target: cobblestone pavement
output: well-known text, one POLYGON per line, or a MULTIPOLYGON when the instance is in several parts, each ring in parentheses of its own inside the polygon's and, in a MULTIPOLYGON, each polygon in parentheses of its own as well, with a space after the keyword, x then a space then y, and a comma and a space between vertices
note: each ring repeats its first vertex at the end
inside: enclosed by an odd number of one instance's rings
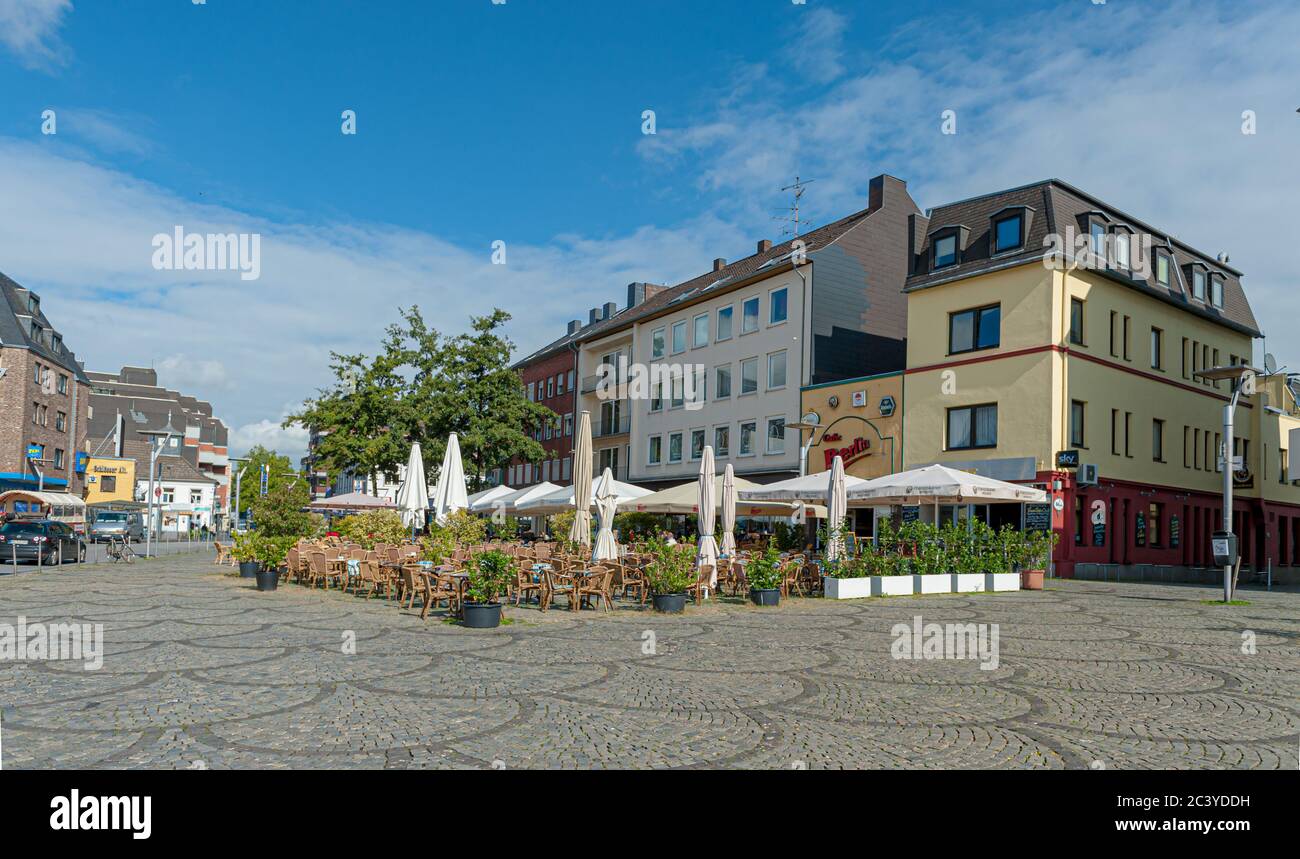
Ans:
POLYGON ((387 602, 292 586, 264 594, 213 566, 207 556, 0 577, 0 623, 78 621, 104 624, 103 668, 88 672, 80 661, 0 662, 4 766, 120 768, 697 767, 780 768, 1296 768, 1300 754, 1300 594, 1248 592, 1248 607, 1203 605, 1215 592, 1197 587, 1053 581, 1046 592, 899 598, 841 603, 794 599, 773 610, 725 600, 669 619, 627 605, 611 613, 510 609, 511 623, 495 631, 470 631, 387 602), (891 658, 892 626, 920 615, 925 622, 999 624, 1000 661, 995 671, 970 660, 900 660, 891 658))

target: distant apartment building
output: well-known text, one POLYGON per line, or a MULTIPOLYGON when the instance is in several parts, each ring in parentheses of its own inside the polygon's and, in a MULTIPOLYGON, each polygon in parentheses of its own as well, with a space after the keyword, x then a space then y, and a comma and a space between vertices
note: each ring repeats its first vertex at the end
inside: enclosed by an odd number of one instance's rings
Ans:
POLYGON ((21 489, 68 493, 81 497, 85 484, 83 448, 88 432, 89 380, 63 338, 43 312, 39 295, 0 274, 0 490, 21 489))
MULTIPOLYGON (((912 269, 906 283, 908 336, 904 418, 904 465, 908 468, 936 462, 1001 479, 1037 484, 1051 493, 1050 524, 1062 537, 1055 556, 1059 574, 1191 578, 1211 567, 1210 534, 1221 527, 1223 467, 1222 411, 1232 392, 1229 382, 1204 380, 1197 371, 1215 366, 1249 364, 1260 329, 1235 270, 1225 258, 1211 256, 1062 181, 1050 180, 941 206, 911 222, 912 269), (1044 264, 1050 247, 1067 247, 1059 263, 1044 264)), ((1243 398, 1236 415, 1235 472, 1234 519, 1246 570, 1300 567, 1300 489, 1288 481, 1288 435, 1300 422, 1295 394, 1284 375, 1261 379, 1257 394, 1243 398)), ((1022 522, 1019 505, 992 505, 976 512, 994 524, 1022 522)), ((1213 582, 1222 572, 1210 570, 1203 577, 1213 582)), ((968 515, 951 508, 944 517, 968 515)))
MULTIPOLYGON (((602 307, 591 309, 586 326, 578 318, 569 322, 564 335, 516 362, 512 367, 519 373, 528 399, 548 407, 556 416, 550 423, 527 429, 545 453, 536 463, 517 458, 493 477, 493 482, 521 489, 545 481, 567 486, 572 480, 574 440, 578 417, 575 409, 579 379, 577 373, 577 345, 585 333, 614 313, 617 305, 609 302, 602 307)), ((597 415, 593 414, 593 437, 600 437, 602 430, 597 424, 597 415)), ((630 294, 635 293, 634 285, 628 289, 630 294)))
MULTIPOLYGON (((124 367, 116 373, 91 371, 87 373, 90 385, 89 435, 87 442, 90 454, 98 456, 129 457, 135 459, 137 480, 147 482, 149 474, 149 434, 164 431, 171 434, 163 449, 165 455, 185 461, 191 467, 185 471, 187 479, 197 477, 210 482, 214 488, 194 512, 193 520, 207 519, 210 527, 219 526, 228 514, 231 481, 227 426, 215 414, 210 403, 161 386, 156 371, 150 368, 124 367)), ((189 502, 172 502, 178 506, 189 502)))
POLYGON ((727 461, 744 478, 765 483, 800 474, 800 432, 786 428, 801 417, 801 386, 902 369, 906 358, 907 314, 902 290, 908 271, 908 221, 921 213, 901 180, 883 174, 870 181, 867 208, 782 244, 760 241, 753 255, 731 263, 718 258, 709 272, 655 293, 591 326, 582 334, 578 360, 581 383, 578 409, 592 412, 594 428, 610 429, 608 436, 593 432, 594 469, 598 473, 607 465, 629 482, 658 489, 695 478, 704 446, 712 445, 719 470, 727 461), (617 367, 612 384, 602 384, 603 367, 617 367), (637 377, 649 368, 653 378, 637 377))

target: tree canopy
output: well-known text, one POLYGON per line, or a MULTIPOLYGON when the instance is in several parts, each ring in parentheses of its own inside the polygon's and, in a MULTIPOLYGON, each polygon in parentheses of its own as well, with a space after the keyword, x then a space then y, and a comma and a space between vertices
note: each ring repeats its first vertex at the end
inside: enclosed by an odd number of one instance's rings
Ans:
POLYGON ((480 489, 493 469, 506 466, 514 457, 536 462, 546 454, 530 432, 557 418, 551 410, 526 398, 520 375, 509 366, 513 345, 500 331, 511 315, 498 308, 485 317, 472 317, 469 332, 448 337, 427 325, 418 307, 400 311, 400 320, 387 328, 380 353, 375 356, 330 354, 335 383, 283 421, 286 427, 301 424, 316 433, 319 440, 314 452, 320 465, 332 474, 349 470, 370 476, 372 488, 379 473, 394 479, 399 465, 404 465, 412 442, 420 442, 430 485, 436 480, 449 433, 457 432, 470 491, 480 489))

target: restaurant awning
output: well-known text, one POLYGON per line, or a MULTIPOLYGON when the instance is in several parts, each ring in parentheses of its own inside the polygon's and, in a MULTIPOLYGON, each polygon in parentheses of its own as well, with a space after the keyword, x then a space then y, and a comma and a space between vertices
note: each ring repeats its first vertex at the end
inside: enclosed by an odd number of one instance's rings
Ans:
POLYGON ((916 505, 921 504, 980 504, 1004 502, 1023 503, 1045 503, 1048 495, 1039 489, 953 469, 943 465, 931 465, 873 479, 848 488, 847 495, 850 506, 916 505))
MULTIPOLYGON (((621 512, 640 512, 662 514, 692 515, 698 513, 697 506, 699 492, 697 482, 690 482, 656 492, 649 495, 624 500, 618 505, 621 512)), ((736 517, 741 518, 768 516, 789 516, 794 514, 801 505, 797 502, 759 501, 747 501, 739 498, 741 490, 762 488, 758 484, 736 477, 734 481, 737 490, 736 517)), ((821 518, 825 518, 825 507, 805 503, 803 507, 806 515, 821 518)), ((721 511, 723 498, 722 475, 716 475, 715 482, 716 509, 721 511)))

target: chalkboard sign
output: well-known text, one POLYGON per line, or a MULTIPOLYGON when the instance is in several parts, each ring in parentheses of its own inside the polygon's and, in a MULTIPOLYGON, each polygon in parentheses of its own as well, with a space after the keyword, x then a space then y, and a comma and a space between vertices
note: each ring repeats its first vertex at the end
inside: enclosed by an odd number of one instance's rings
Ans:
POLYGON ((1169 528, 1169 539, 1171 548, 1178 548, 1180 545, 1181 534, 1180 533, 1180 523, 1179 519, 1176 515, 1170 517, 1169 528))
POLYGON ((1101 547, 1105 545, 1106 529, 1105 522, 1093 523, 1093 528, 1092 543, 1094 547, 1101 547))
POLYGON ((1029 531, 1050 531, 1052 518, 1051 507, 1047 504, 1026 504, 1024 510, 1024 530, 1029 531))
POLYGON ((919 505, 906 505, 901 508, 901 517, 903 523, 919 521, 920 517, 920 509, 919 505))
POLYGON ((1135 545, 1140 546, 1145 546, 1147 538, 1147 527, 1146 518, 1143 513, 1136 514, 1135 529, 1135 545))

